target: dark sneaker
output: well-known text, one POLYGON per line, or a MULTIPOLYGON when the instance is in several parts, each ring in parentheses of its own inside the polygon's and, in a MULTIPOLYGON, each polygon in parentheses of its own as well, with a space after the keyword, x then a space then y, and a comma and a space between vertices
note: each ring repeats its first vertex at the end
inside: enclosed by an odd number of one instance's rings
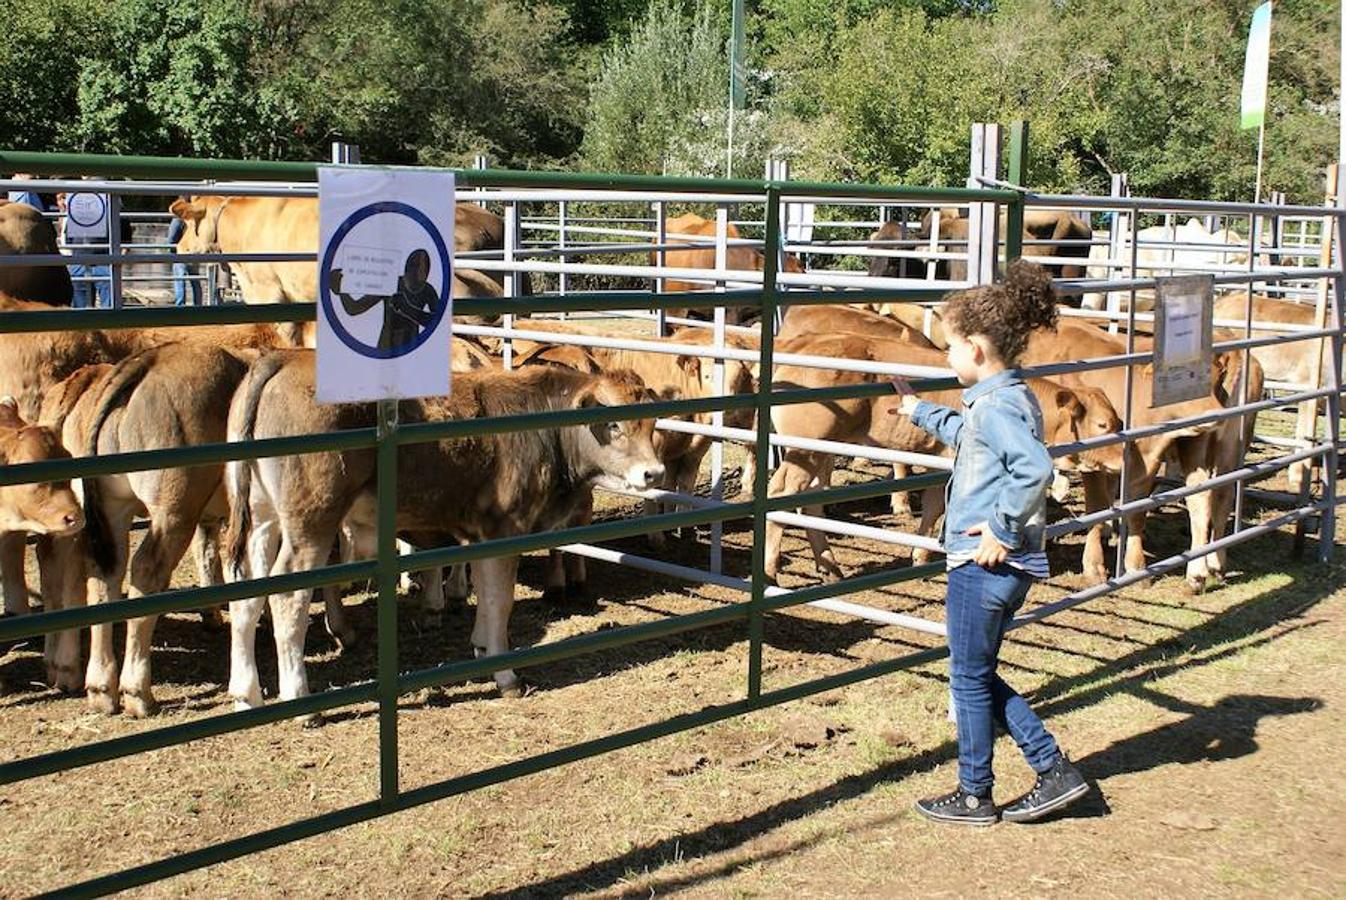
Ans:
POLYGON ((1090 788, 1083 776, 1065 755, 1061 754, 1050 770, 1038 775, 1034 787, 1025 795, 1003 809, 1002 816, 1006 822, 1030 822, 1061 808, 1087 794, 1090 788))
POLYGON ((979 795, 967 792, 960 787, 956 790, 946 795, 919 800, 915 805, 918 812, 925 817, 934 821, 977 826, 986 826, 994 824, 997 820, 997 813, 989 792, 984 795, 979 795))

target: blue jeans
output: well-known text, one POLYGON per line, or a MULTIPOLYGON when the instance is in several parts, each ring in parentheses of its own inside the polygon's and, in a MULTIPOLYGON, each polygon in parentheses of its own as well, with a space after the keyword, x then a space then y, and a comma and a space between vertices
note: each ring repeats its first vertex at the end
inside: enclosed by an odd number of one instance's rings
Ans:
POLYGON ((1032 579, 1020 570, 1003 564, 990 571, 970 561, 949 572, 946 618, 950 653, 950 677, 956 718, 960 785, 964 790, 978 794, 989 792, 995 782, 992 766, 996 724, 1008 730, 1032 768, 1040 774, 1050 769, 1060 754, 1056 742, 1025 700, 997 674, 998 654, 1008 624, 1025 599, 1032 579))
POLYGON ((112 306, 110 266, 89 266, 73 264, 68 267, 73 283, 72 308, 88 308, 92 306, 95 289, 98 299, 98 306, 108 308, 112 306), (83 277, 96 277, 101 279, 95 282, 75 280, 83 277))
POLYGON ((200 283, 194 279, 187 277, 192 274, 192 267, 186 263, 174 262, 171 267, 174 280, 174 303, 177 307, 186 305, 186 295, 189 284, 192 296, 192 305, 200 307, 202 295, 200 283))

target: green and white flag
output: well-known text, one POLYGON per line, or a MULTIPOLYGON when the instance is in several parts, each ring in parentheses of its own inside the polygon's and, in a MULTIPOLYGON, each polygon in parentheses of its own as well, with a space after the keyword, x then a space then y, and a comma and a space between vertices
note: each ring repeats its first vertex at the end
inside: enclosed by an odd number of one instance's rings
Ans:
POLYGON ((1272 3, 1268 0, 1255 10, 1250 27, 1246 52, 1241 107, 1241 129, 1257 128, 1265 125, 1265 117, 1272 3))

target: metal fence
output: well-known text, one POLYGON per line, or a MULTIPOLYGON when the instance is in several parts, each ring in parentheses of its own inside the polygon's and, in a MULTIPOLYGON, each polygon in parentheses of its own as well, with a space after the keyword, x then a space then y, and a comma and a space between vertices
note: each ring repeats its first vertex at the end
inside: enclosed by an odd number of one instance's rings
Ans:
MULTIPOLYGON (((782 405, 890 395, 887 379, 839 388, 772 390, 772 366, 784 362, 866 370, 877 376, 911 375, 918 391, 952 386, 952 380, 915 367, 778 355, 770 323, 783 305, 900 300, 936 301, 948 286, 906 281, 868 288, 856 277, 819 273, 787 276, 779 270, 784 249, 781 208, 790 199, 819 199, 875 205, 970 204, 976 223, 965 256, 983 276, 995 268, 998 208, 1008 208, 1006 258, 1019 256, 1018 223, 1027 204, 1091 208, 1100 198, 1033 196, 1014 185, 947 189, 460 170, 454 173, 464 189, 491 189, 489 200, 515 208, 549 190, 551 199, 668 202, 689 195, 722 208, 735 203, 762 205, 765 259, 761 273, 725 268, 687 273, 656 266, 632 267, 634 276, 656 279, 679 275, 709 279, 723 288, 707 295, 622 290, 455 302, 460 315, 505 315, 504 335, 522 336, 510 319, 517 314, 716 306, 722 335, 724 308, 761 306, 757 393, 496 418, 399 425, 385 404, 374 429, 7 466, 0 470, 0 486, 294 454, 376 448, 378 478, 378 533, 376 558, 285 575, 189 589, 0 621, 0 641, 207 606, 262 595, 373 578, 377 584, 377 676, 372 681, 0 764, 1 785, 354 704, 377 702, 379 730, 379 798, 70 886, 63 893, 91 896, 139 885, 549 768, 929 662, 947 653, 941 646, 786 687, 763 689, 763 621, 766 614, 937 574, 943 563, 887 569, 831 583, 791 589, 772 588, 763 573, 767 519, 800 507, 877 497, 938 484, 947 476, 940 472, 768 498, 769 447, 790 438, 771 434, 771 408, 782 405), (752 435, 732 435, 754 446, 756 471, 751 502, 711 502, 683 511, 399 555, 394 540, 399 446, 481 434, 751 408, 757 415, 752 435), (399 670, 396 592, 400 573, 557 547, 578 548, 658 530, 751 519, 752 559, 743 602, 418 671, 399 670), (729 623, 745 628, 749 647, 742 698, 415 789, 398 785, 397 698, 417 690, 729 623)), ((1335 267, 1239 275, 1238 282, 1332 277, 1335 317, 1332 326, 1275 338, 1251 338, 1219 344, 1217 349, 1243 351, 1285 340, 1331 339, 1335 364, 1332 383, 1291 397, 1296 401, 1327 399, 1329 436, 1293 453, 1223 473, 1216 481, 1123 500, 1106 510, 1053 526, 1054 534, 1073 532, 1231 483, 1238 484, 1306 459, 1320 459, 1320 492, 1268 521, 1132 572, 1115 577, 1018 617, 1017 628, 1264 532, 1321 516, 1322 553, 1330 552, 1336 496, 1343 283, 1339 257, 1335 267)), ((315 164, 0 153, 0 169, 129 179, 98 185, 111 192, 150 194, 313 195, 315 164)), ((0 319, 0 333, 312 320, 315 303, 285 305, 7 312, 0 319)), ((600 268, 579 263, 527 261, 508 247, 500 261, 474 260, 480 267, 571 275, 600 268)), ((1127 442, 1199 420, 1133 428, 1128 404, 1121 433, 1057 449, 1058 454, 1127 442)), ((1126 355, 1039 368, 1040 376, 1124 365, 1127 371, 1151 359, 1128 342, 1126 355)), ((665 349, 717 360, 743 356, 722 342, 665 349)), ((1268 401, 1244 397, 1243 402, 1199 421, 1213 421, 1269 408, 1268 401)), ((1020 132, 1011 146, 1011 182, 1021 181, 1026 149, 1020 132)), ((941 635, 942 623, 905 616, 888 622, 941 635)), ((115 247, 107 254, 85 254, 89 261, 119 266, 135 258, 115 247)), ((1189 209, 1180 201, 1127 200, 1114 207, 1189 209)), ((1197 209, 1260 216, 1261 208, 1196 203, 1197 209)), ((252 253, 242 260, 289 260, 312 255, 252 253)), ((60 258, 0 258, 0 264, 72 261, 60 258)), ((664 564, 664 574, 697 579, 702 573, 664 564)), ((1132 292, 1153 282, 1126 278, 1115 289, 1132 292)), ((1133 301, 1126 319, 1130 336, 1139 318, 1133 301)), ((210 263, 217 255, 179 256, 180 261, 210 263)), ((666 244, 657 228, 650 250, 666 244)))

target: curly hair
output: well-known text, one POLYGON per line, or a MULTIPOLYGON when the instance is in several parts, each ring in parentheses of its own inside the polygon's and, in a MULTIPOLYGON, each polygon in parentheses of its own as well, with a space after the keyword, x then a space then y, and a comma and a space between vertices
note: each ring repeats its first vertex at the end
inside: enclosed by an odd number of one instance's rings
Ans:
POLYGON ((1058 319, 1057 296, 1053 288, 1050 274, 1041 266, 1021 260, 1013 261, 1008 267, 1003 282, 966 289, 951 295, 942 314, 945 324, 962 337, 981 335, 987 338, 1000 360, 1007 366, 1015 365, 1027 346, 1030 332, 1039 328, 1054 328, 1058 319))

